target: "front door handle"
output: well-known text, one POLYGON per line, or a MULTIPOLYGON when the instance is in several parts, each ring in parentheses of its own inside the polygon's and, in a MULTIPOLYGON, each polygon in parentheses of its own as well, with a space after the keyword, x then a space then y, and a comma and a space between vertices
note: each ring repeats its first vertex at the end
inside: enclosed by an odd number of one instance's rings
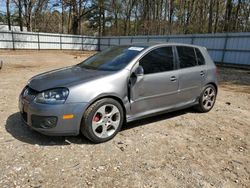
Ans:
POLYGON ((171 76, 170 79, 170 81, 174 81, 173 82, 177 80, 178 79, 174 76, 171 76))
POLYGON ((200 75, 203 76, 205 75, 205 72, 204 71, 200 71, 200 75))

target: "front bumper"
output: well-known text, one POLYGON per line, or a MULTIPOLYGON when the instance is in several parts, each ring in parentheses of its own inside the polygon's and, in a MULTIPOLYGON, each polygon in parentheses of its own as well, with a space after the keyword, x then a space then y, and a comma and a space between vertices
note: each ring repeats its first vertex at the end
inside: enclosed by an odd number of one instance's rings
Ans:
POLYGON ((57 136, 78 135, 79 133, 81 122, 82 116, 84 112, 87 107, 87 103, 69 103, 52 105, 46 104, 39 104, 32 101, 28 101, 24 99, 20 96, 19 99, 19 109, 23 119, 26 124, 33 129, 41 133, 46 135, 57 136), (44 117, 56 117, 57 121, 55 127, 51 128, 38 128, 33 125, 32 124, 32 115, 44 117), (74 116, 73 118, 69 119, 63 119, 63 115, 67 115, 65 114, 73 114, 74 116))

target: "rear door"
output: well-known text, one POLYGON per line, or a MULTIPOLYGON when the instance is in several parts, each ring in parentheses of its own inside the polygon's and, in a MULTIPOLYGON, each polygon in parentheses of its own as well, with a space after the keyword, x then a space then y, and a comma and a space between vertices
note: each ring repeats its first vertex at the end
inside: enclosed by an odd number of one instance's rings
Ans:
POLYGON ((203 81, 206 73, 205 70, 205 66, 203 65, 199 66, 198 64, 196 52, 195 48, 191 47, 183 46, 176 46, 176 50, 178 58, 179 78, 179 98, 181 103, 190 103, 195 101, 200 95, 203 81))

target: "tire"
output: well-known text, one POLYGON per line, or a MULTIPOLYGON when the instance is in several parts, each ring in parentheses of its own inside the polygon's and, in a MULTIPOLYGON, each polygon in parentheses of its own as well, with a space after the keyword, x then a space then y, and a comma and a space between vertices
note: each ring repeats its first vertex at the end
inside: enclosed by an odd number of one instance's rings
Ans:
POLYGON ((91 141, 95 143, 100 143, 105 142, 113 138, 120 130, 122 126, 124 118, 124 114, 123 109, 119 102, 113 99, 109 98, 105 98, 100 100, 99 100, 92 104, 85 112, 82 119, 81 128, 81 133, 87 138, 91 141))
POLYGON ((216 100, 217 92, 216 88, 211 84, 209 84, 205 86, 202 92, 200 97, 199 98, 199 103, 196 107, 195 105, 195 109, 199 112, 203 113, 208 112, 212 109, 214 105, 216 100))

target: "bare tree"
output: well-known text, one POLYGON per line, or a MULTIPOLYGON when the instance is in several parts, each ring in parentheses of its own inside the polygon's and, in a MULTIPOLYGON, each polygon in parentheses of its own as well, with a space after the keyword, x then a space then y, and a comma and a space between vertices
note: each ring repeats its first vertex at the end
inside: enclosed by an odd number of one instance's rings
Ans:
POLYGON ((209 11, 208 26, 208 33, 212 33, 212 29, 213 19, 213 14, 214 0, 209 0, 209 11))
POLYGON ((233 6, 232 4, 232 0, 227 0, 226 5, 225 16, 224 20, 225 18, 224 23, 224 32, 228 32, 230 28, 230 24, 232 11, 233 6))
POLYGON ((21 0, 18 0, 18 17, 19 15, 18 19, 20 28, 20 31, 23 31, 23 26, 22 11, 22 4, 21 0))

